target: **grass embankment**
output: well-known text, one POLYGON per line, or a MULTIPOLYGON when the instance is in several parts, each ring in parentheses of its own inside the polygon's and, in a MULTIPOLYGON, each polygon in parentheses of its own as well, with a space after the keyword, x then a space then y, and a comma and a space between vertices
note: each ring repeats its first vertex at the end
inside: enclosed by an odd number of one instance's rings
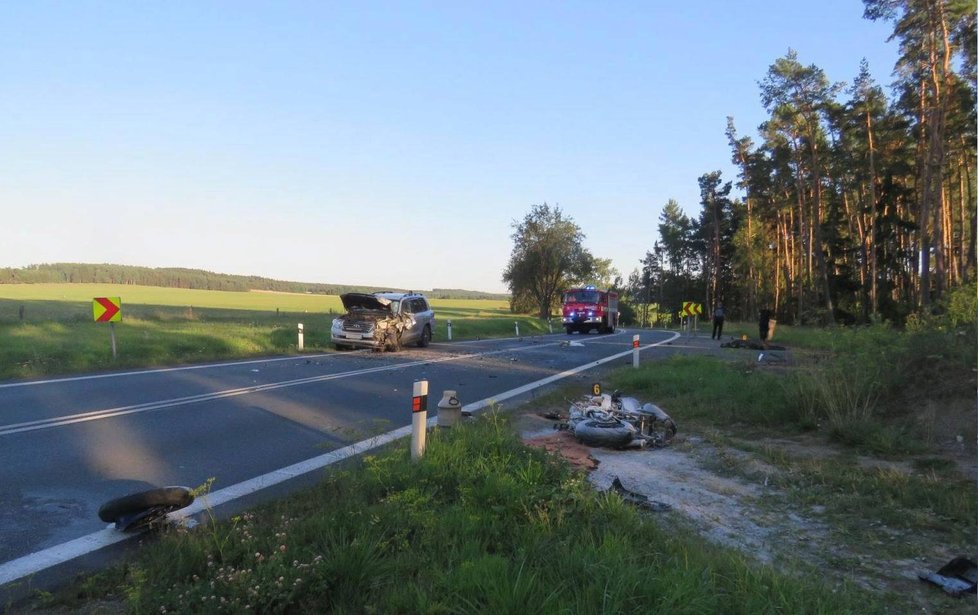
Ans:
POLYGON ((127 567, 97 577, 75 591, 80 599, 114 595, 135 613, 244 612, 481 613, 870 613, 862 596, 850 587, 831 587, 819 578, 793 578, 706 543, 695 534, 661 530, 653 516, 643 515, 615 495, 595 493, 581 474, 572 472, 566 464, 538 450, 525 448, 501 416, 491 413, 457 430, 432 432, 424 459, 414 464, 404 443, 384 454, 365 458, 358 469, 330 474, 318 488, 224 522, 209 523, 194 530, 170 532, 127 567))
MULTIPOLYGON (((338 296, 253 292, 230 292, 117 285, 77 284, 32 284, 28 285, 0 285, 0 379, 26 378, 113 369, 182 364, 298 352, 297 323, 304 323, 304 352, 331 351, 329 332, 332 319, 343 310, 338 296), (113 360, 109 324, 93 322, 92 303, 94 297, 122 297, 123 320, 115 326, 117 358, 113 360)), ((546 324, 528 315, 512 315, 505 301, 477 300, 432 300, 437 319, 434 341, 445 341, 447 320, 453 321, 453 340, 514 335, 517 321, 522 335, 548 331, 546 324)))

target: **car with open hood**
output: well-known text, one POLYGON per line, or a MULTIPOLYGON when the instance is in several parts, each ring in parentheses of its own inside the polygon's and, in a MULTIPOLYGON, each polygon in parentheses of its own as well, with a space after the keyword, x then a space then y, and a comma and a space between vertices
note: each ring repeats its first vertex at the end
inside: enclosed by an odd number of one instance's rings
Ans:
POLYGON ((414 344, 425 348, 431 341, 435 325, 435 315, 424 295, 412 292, 406 293, 385 292, 381 293, 347 293, 340 296, 346 313, 333 320, 330 339, 337 349, 356 348, 369 348, 377 350, 396 350, 405 345, 414 344))

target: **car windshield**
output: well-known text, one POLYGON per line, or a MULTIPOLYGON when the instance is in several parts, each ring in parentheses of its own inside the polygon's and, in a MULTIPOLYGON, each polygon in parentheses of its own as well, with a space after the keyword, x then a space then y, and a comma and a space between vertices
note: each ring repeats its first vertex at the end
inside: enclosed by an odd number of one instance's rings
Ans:
POLYGON ((594 290, 576 290, 565 293, 564 298, 564 303, 589 303, 594 304, 599 303, 599 292, 594 290))

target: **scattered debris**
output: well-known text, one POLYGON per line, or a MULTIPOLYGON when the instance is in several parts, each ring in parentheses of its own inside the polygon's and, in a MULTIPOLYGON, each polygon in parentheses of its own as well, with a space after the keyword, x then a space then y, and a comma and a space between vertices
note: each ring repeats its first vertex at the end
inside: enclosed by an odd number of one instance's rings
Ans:
POLYGON ((608 491, 617 493, 625 502, 653 512, 662 512, 671 510, 672 506, 668 503, 651 500, 645 495, 630 490, 624 487, 619 477, 616 476, 613 481, 608 491))
POLYGON ((786 350, 786 347, 778 345, 768 344, 766 345, 761 342, 751 340, 733 339, 733 340, 720 344, 721 348, 728 348, 760 350, 764 351, 769 350, 786 350))
POLYGON ((975 562, 965 557, 956 557, 941 568, 935 573, 922 573, 918 574, 919 579, 939 587, 946 593, 955 597, 960 597, 968 593, 975 594, 978 587, 978 567, 975 562))

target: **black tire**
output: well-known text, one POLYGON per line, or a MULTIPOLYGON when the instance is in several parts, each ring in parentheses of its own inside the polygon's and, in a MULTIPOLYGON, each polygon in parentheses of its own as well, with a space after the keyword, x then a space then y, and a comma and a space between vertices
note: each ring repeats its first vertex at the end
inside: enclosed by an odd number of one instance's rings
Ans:
POLYGON ((631 428, 618 420, 606 421, 595 419, 590 419, 579 422, 574 430, 575 436, 581 443, 591 446, 597 446, 613 448, 622 448, 633 440, 633 432, 631 428))
POLYGON ((566 326, 565 328, 567 335, 572 335, 574 332, 574 327, 570 326, 566 326))
POLYGON ((426 324, 417 343, 417 346, 423 348, 427 347, 429 345, 432 338, 432 333, 430 327, 426 324))
POLYGON ((121 518, 132 515, 154 508, 159 508, 166 512, 180 509, 190 505, 195 499, 189 488, 178 486, 169 486, 145 491, 114 499, 107 502, 100 507, 98 513, 100 520, 107 522, 115 522, 121 518))
POLYGON ((335 342, 334 346, 337 351, 349 350, 351 347, 347 345, 336 343, 335 342))

